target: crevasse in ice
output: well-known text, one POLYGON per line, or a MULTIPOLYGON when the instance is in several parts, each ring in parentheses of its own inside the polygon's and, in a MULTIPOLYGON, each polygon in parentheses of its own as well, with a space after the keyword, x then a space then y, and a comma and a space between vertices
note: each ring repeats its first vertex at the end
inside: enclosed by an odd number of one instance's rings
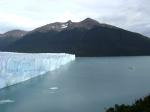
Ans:
POLYGON ((12 85, 20 82, 25 81, 29 79, 45 73, 49 71, 55 70, 56 69, 60 67, 60 66, 65 64, 71 61, 75 60, 75 55, 68 54, 62 53, 20 53, 4 52, 0 52, 0 88, 4 88, 4 87, 12 85))

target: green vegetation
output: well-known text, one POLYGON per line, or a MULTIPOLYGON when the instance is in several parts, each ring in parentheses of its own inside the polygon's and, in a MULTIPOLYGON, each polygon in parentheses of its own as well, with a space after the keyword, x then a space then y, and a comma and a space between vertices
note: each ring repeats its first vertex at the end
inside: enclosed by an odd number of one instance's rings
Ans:
POLYGON ((134 104, 130 105, 126 105, 122 104, 123 105, 117 105, 117 104, 113 107, 109 108, 106 112, 150 112, 150 95, 148 96, 147 96, 142 99, 142 98, 136 101, 134 104))

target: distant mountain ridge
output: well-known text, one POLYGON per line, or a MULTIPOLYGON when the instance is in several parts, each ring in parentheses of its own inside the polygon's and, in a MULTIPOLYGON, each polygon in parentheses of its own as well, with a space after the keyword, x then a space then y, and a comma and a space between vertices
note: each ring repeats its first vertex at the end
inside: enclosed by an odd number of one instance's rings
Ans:
POLYGON ((22 38, 20 37, 23 37, 26 33, 27 35, 27 31, 19 30, 11 30, 13 31, 9 31, 3 34, 0 34, 0 49, 1 49, 8 46, 9 45, 18 40, 22 38))
POLYGON ((112 27, 116 28, 114 27, 116 26, 113 26, 105 24, 101 24, 97 21, 90 18, 86 18, 86 19, 80 22, 73 22, 70 20, 69 20, 66 22, 57 22, 48 24, 35 29, 32 31, 30 32, 36 32, 34 31, 41 32, 53 31, 57 31, 59 32, 65 29, 67 30, 77 28, 91 29, 97 26, 112 27))
POLYGON ((7 46, 3 47, 3 51, 27 52, 45 52, 58 53, 63 52, 67 53, 76 54, 76 56, 127 56, 146 55, 150 55, 150 38, 144 36, 140 34, 128 31, 125 30, 111 25, 106 24, 102 24, 97 21, 90 18, 86 18, 85 20, 78 22, 73 22, 70 20, 66 22, 57 22, 45 25, 41 27, 35 29, 29 32, 19 33, 17 33, 18 39, 7 46), (18 35, 22 35, 23 36, 18 36, 18 35))

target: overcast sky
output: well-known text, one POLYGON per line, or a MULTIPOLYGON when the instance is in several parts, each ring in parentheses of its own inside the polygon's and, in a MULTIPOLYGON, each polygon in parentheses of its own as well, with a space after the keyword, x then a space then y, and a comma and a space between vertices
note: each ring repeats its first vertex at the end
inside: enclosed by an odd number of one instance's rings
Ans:
POLYGON ((52 22, 61 21, 65 21, 69 20, 76 21, 80 21, 88 17, 95 19, 102 23, 112 24, 113 25, 129 30, 138 32, 150 36, 150 0, 0 0, 0 33, 3 33, 9 30, 16 29, 31 30, 35 28, 52 22))

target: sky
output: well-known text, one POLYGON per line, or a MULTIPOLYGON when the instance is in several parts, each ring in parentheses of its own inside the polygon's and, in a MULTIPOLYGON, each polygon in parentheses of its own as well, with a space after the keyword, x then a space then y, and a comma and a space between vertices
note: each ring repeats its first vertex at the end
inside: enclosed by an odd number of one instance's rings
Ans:
POLYGON ((60 22, 64 22, 68 20, 71 20, 77 22, 82 20, 88 17, 95 19, 101 23, 105 23, 117 26, 125 29, 144 34, 145 35, 150 37, 150 0, 0 0, 0 33, 3 33, 10 30, 16 29, 20 29, 29 31, 43 25, 58 21, 60 22))

